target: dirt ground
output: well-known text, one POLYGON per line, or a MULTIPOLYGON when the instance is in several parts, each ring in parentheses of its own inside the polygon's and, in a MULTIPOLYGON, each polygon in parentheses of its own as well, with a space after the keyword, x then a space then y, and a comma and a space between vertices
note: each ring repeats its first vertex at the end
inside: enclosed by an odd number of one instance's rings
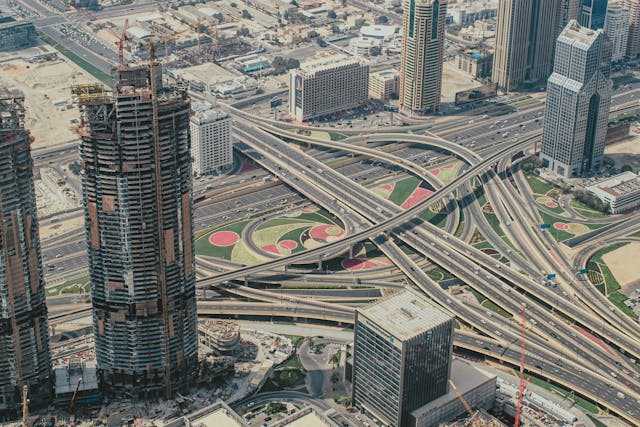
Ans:
POLYGON ((640 242, 632 242, 612 252, 606 254, 602 257, 606 264, 611 270, 615 278, 622 287, 621 291, 627 295, 640 285, 640 278, 638 274, 637 266, 634 261, 640 252, 640 242))
POLYGON ((45 240, 76 229, 79 229, 84 226, 84 217, 81 215, 78 216, 64 221, 62 221, 55 223, 49 223, 39 228, 40 236, 41 240, 45 240))
POLYGON ((626 164, 630 165, 634 168, 634 172, 640 170, 640 136, 633 137, 630 137, 605 147, 605 155, 615 161, 617 167, 620 167, 626 164))
POLYGON ((448 61, 450 62, 444 62, 443 67, 442 92, 442 102, 455 102, 455 93, 466 90, 482 86, 482 84, 475 80, 470 75, 463 71, 458 69, 454 62, 448 61))
POLYGON ((75 84, 97 82, 96 79, 66 59, 42 63, 31 63, 18 58, 0 64, 0 86, 19 89, 25 94, 26 116, 26 126, 31 132, 35 139, 33 148, 50 147, 76 140, 77 136, 73 131, 73 125, 70 121, 78 118, 78 111, 76 107, 67 108, 71 103, 70 85, 75 84), (54 106, 53 102, 58 100, 65 101, 61 106, 54 106))

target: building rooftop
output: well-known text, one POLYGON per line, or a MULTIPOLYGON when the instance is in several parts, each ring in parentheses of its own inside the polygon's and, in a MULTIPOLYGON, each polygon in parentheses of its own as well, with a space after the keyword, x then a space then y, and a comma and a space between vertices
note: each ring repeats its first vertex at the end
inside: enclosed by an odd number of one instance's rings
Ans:
POLYGON ((374 76, 379 79, 384 80, 392 80, 399 76, 399 71, 395 69, 390 69, 392 70, 385 70, 372 73, 372 76, 374 76))
POLYGON ((73 393, 80 378, 83 378, 78 387, 78 391, 93 390, 98 388, 97 370, 95 361, 73 361, 67 364, 55 366, 54 370, 55 374, 55 394, 57 395, 69 393, 73 393))
POLYGON ((381 38, 387 38, 392 36, 395 34, 398 27, 391 25, 376 25, 374 26, 363 26, 360 30, 360 35, 364 37, 381 38))
POLYGON ((359 313, 363 314, 366 318, 374 322, 396 338, 404 341, 451 320, 453 316, 446 312, 419 292, 409 288, 405 289, 379 301, 357 309, 359 313))
POLYGON ((559 38, 565 38, 569 40, 588 45, 591 44, 602 30, 593 30, 587 27, 583 27, 575 20, 571 20, 567 26, 561 33, 559 38))
MULTIPOLYGON (((461 360, 453 358, 451 368, 451 375, 450 379, 458 391, 463 395, 467 393, 482 384, 493 379, 495 381, 496 376, 490 376, 461 360)), ((417 419, 420 414, 431 411, 434 408, 441 407, 447 402, 454 400, 458 400, 458 396, 450 386, 449 391, 444 395, 411 412, 417 419)))
POLYGON ((232 417, 227 410, 223 408, 219 408, 214 411, 203 416, 202 417, 191 420, 191 427, 198 427, 200 426, 205 427, 217 427, 221 426, 230 427, 243 427, 243 425, 238 422, 236 418, 232 417))
POLYGON ((330 54, 325 56, 315 57, 301 63, 300 67, 300 71, 304 73, 310 74, 331 69, 342 66, 356 64, 362 64, 362 60, 343 55, 330 54))
POLYGON ((595 189, 599 189, 617 197, 627 193, 631 193, 640 191, 640 177, 632 172, 627 171, 613 176, 587 187, 587 190, 592 191, 595 189))

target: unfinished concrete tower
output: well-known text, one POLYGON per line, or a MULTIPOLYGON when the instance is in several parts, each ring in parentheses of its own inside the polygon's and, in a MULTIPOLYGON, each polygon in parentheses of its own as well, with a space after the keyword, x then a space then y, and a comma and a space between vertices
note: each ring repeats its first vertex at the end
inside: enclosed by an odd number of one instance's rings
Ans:
POLYGON ((197 342, 195 288, 195 269, 193 253, 190 144, 189 131, 190 100, 184 88, 176 86, 162 87, 160 67, 142 66, 138 67, 122 67, 114 72, 115 90, 107 93, 102 85, 74 86, 72 90, 78 98, 82 114, 81 136, 82 181, 97 363, 104 394, 115 396, 131 396, 139 398, 173 395, 188 388, 197 370, 197 342))
POLYGON ((30 150, 31 136, 24 126, 24 97, 19 93, 10 93, 0 89, 0 311, 0 420, 17 416, 22 408, 22 386, 27 386, 30 406, 40 406, 47 403, 51 394, 51 361, 49 349, 47 315, 33 180, 32 161, 30 150))

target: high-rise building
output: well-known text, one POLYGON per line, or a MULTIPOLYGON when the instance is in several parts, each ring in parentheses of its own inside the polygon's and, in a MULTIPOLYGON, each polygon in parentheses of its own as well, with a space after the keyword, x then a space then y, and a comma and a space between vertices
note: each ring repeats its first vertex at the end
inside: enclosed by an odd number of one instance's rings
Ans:
POLYGON ((30 406, 46 405, 51 395, 51 361, 49 349, 47 311, 46 306, 33 178, 33 164, 30 151, 31 135, 24 127, 25 121, 24 96, 16 92, 0 91, 0 251, 0 371, 0 419, 14 417, 21 411, 23 386, 27 387, 30 406))
POLYGON ((607 13, 608 0, 582 0, 581 8, 579 12, 578 21, 580 25, 596 30, 604 28, 606 15, 607 13))
POLYGON ((619 4, 613 3, 608 6, 604 30, 611 42, 612 46, 612 62, 620 61, 624 59, 626 55, 627 49, 629 30, 629 10, 620 6, 619 4))
POLYGON ((82 185, 92 299, 96 356, 102 388, 108 395, 145 397, 168 395, 187 389, 197 371, 197 346, 194 249, 192 227, 192 185, 189 126, 190 100, 183 86, 162 86, 160 66, 122 67, 114 72, 114 92, 107 92, 102 85, 79 85, 72 88, 82 111, 80 152, 82 163, 82 185))
POLYGON ((575 177, 601 170, 608 122, 611 91, 610 71, 611 67, 611 45, 603 30, 593 30, 581 26, 575 21, 571 21, 558 37, 553 72, 548 81, 541 154, 543 164, 556 174, 565 177, 575 177))
POLYGON ((408 288, 384 299, 356 310, 353 359, 352 394, 354 405, 362 408, 387 424, 402 427, 409 425, 412 411, 446 394, 450 375, 454 325, 453 317, 416 291, 408 288))
POLYGON ((492 81, 496 83, 499 88, 507 92, 520 89, 530 84, 536 83, 547 79, 551 72, 555 40, 560 28, 559 24, 565 13, 569 13, 569 4, 562 0, 500 0, 497 19, 495 48, 492 71, 492 81))
POLYGON ((231 122, 228 115, 207 102, 193 102, 192 107, 193 113, 190 119, 191 143, 191 153, 193 160, 193 170, 198 176, 225 169, 233 164, 233 146, 231 138, 231 122))
POLYGON ((289 112, 297 121, 305 121, 358 107, 368 100, 369 72, 369 64, 361 60, 339 55, 332 55, 319 57, 303 62, 298 69, 294 69, 289 72, 289 112))
POLYGON ((640 55, 640 0, 621 0, 620 5, 629 10, 629 27, 627 51, 627 56, 634 58, 640 55))
POLYGON ((401 110, 412 113, 422 114, 439 110, 441 98, 442 75, 446 13, 448 0, 403 0, 402 54, 400 76, 400 106, 401 110))

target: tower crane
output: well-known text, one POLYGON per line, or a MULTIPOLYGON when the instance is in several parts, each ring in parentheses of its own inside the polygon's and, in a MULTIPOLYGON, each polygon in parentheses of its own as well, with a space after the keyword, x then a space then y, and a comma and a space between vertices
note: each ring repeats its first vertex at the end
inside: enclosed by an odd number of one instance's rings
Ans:
POLYGON ((83 378, 79 377, 76 383, 76 385, 72 397, 69 408, 68 410, 69 414, 73 414, 75 411, 75 401, 81 382, 82 384, 83 378))
POLYGON ((449 379, 448 382, 452 388, 452 389, 465 408, 468 413, 470 417, 470 421, 471 425, 475 427, 477 424, 476 419, 476 415, 473 410, 464 397, 461 392, 457 389, 455 385, 451 379, 449 379))
POLYGON ((27 427, 28 425, 28 416, 29 412, 28 407, 28 386, 25 384, 22 389, 22 427, 27 427))
POLYGON ((526 381, 524 376, 525 354, 526 328, 526 305, 522 303, 521 310, 521 324, 520 359, 520 363, 519 367, 520 371, 520 380, 517 403, 516 408, 516 413, 514 426, 519 427, 524 393, 527 381, 526 381))

